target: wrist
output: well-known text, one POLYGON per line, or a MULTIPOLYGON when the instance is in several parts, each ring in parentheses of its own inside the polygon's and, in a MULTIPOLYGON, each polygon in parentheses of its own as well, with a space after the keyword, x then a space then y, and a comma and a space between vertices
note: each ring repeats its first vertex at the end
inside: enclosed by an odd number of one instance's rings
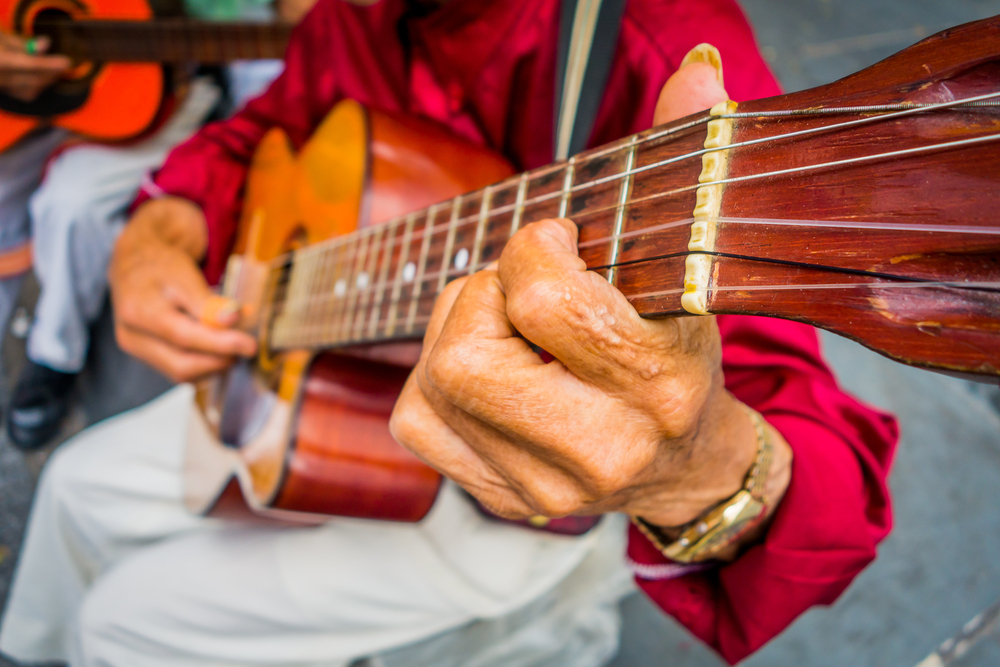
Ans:
POLYGON ((173 196, 166 196, 145 201, 135 211, 123 234, 123 242, 145 245, 156 243, 164 244, 181 250, 197 261, 201 260, 207 250, 208 240, 208 230, 204 215, 198 206, 189 200, 173 196))
POLYGON ((747 406, 741 406, 754 426, 757 443, 757 450, 754 462, 745 477, 742 486, 737 492, 708 508, 688 523, 677 527, 662 527, 636 515, 632 521, 669 560, 685 563, 734 560, 745 547, 760 540, 790 480, 791 449, 777 431, 768 426, 761 415, 747 406))
POLYGON ((680 454, 675 444, 666 444, 657 471, 663 482, 649 486, 649 492, 629 505, 629 513, 640 516, 650 523, 668 528, 683 526, 720 502, 732 496, 742 487, 757 455, 758 441, 755 427, 740 402, 725 390, 720 390, 707 404, 680 454), (686 457, 683 467, 678 470, 678 461, 686 457))

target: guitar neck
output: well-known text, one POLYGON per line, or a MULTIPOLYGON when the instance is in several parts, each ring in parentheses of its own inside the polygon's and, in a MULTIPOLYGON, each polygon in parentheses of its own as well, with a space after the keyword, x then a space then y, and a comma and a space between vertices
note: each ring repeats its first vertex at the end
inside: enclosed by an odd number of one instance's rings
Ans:
POLYGON ((262 331, 271 350, 322 349, 422 337, 439 294, 450 281, 474 273, 498 259, 510 236, 531 222, 548 218, 571 218, 579 228, 579 254, 588 268, 613 284, 643 317, 720 313, 761 315, 802 321, 847 335, 909 363, 987 375, 1000 365, 995 312, 1000 308, 1000 235, 991 212, 1000 206, 1000 190, 982 185, 1000 180, 1000 165, 992 156, 1000 137, 995 125, 998 91, 963 102, 877 106, 819 109, 813 99, 793 96, 743 105, 740 113, 702 114, 639 134, 338 238, 296 250, 271 264, 262 331), (730 142, 710 149, 718 122, 734 124, 730 142), (929 174, 946 175, 947 189, 928 193, 929 174), (703 203, 716 196, 716 208, 706 216, 703 203), (893 192, 889 206, 871 192, 893 192), (927 321, 944 333, 928 336, 927 321))
POLYGON ((170 18, 144 21, 81 20, 77 21, 40 21, 35 27, 36 34, 49 36, 53 42, 52 51, 66 55, 77 61, 120 62, 160 62, 169 63, 198 62, 206 64, 219 64, 242 59, 282 58, 293 26, 282 23, 224 22, 201 21, 182 18, 170 18))

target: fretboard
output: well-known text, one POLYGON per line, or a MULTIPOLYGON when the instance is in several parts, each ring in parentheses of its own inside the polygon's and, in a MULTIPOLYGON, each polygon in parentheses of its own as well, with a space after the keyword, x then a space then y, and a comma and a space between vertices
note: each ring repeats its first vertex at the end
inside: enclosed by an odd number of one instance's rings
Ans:
POLYGON ((40 21, 36 26, 36 34, 49 36, 53 41, 52 51, 67 55, 77 61, 120 62, 198 62, 208 64, 218 64, 240 59, 282 58, 290 36, 291 26, 283 23, 225 22, 200 21, 181 18, 166 18, 147 21, 115 21, 93 20, 67 21, 40 21))
MULTIPOLYGON (((293 252, 273 264, 264 326, 269 345, 276 349, 327 348, 422 337, 437 297, 450 281, 472 274, 498 259, 510 236, 534 220, 570 217, 579 229, 579 254, 588 268, 608 280, 646 317, 702 312, 681 299, 707 263, 703 284, 715 294, 714 312, 733 312, 819 319, 824 293, 841 294, 841 303, 883 303, 887 294, 917 294, 917 290, 987 290, 992 300, 998 285, 992 264, 948 263, 933 272, 897 258, 948 257, 954 248, 994 257, 998 235, 992 217, 970 218, 957 207, 943 207, 927 218, 913 219, 922 190, 897 188, 899 206, 874 209, 868 185, 875 179, 912 178, 914 168, 931 171, 942 158, 989 163, 1000 137, 992 121, 998 91, 971 98, 931 104, 808 109, 796 112, 759 110, 727 117, 748 119, 735 142, 714 143, 707 113, 654 129, 357 232, 293 252), (724 183, 732 206, 706 214, 707 204, 724 183), (963 135, 927 136, 925 118, 934 126, 953 128, 963 135), (847 176, 863 184, 849 200, 840 185, 847 176), (723 151, 739 157, 725 171, 714 168, 723 151), (709 218, 716 229, 708 246, 705 226, 709 218), (817 200, 827 209, 815 220, 817 200)), ((990 189, 974 187, 960 201, 980 201, 990 189)))
MULTIPOLYGON (((276 349, 332 347, 423 336, 437 295, 453 280, 474 273, 498 259, 508 239, 525 224, 547 218, 568 217, 578 224, 580 255, 590 269, 598 272, 626 293, 641 296, 634 304, 643 312, 674 312, 683 288, 684 260, 701 163, 698 154, 676 164, 660 165, 662 151, 657 147, 668 138, 661 128, 660 135, 648 131, 557 164, 520 174, 488 187, 337 239, 298 250, 275 268, 270 345, 276 349), (644 274, 653 258, 661 262, 655 284, 644 274), (654 224, 639 232, 644 217, 650 220, 675 219, 671 225, 654 224), (642 298, 652 284, 671 287, 642 298)), ((696 154, 704 140, 704 121, 670 133, 671 149, 696 154)))

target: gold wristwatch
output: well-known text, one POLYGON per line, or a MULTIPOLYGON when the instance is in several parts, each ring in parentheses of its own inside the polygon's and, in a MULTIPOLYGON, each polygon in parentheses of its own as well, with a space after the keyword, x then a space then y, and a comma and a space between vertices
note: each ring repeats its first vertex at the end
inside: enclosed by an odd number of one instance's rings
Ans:
POLYGON ((668 559, 681 563, 694 563, 717 558, 720 553, 758 526, 765 517, 768 504, 764 491, 772 459, 773 448, 762 415, 743 405, 753 423, 757 434, 758 448, 756 459, 747 475, 743 488, 730 497, 705 511, 697 518, 681 527, 679 537, 672 542, 666 537, 662 529, 638 517, 632 517, 633 522, 668 559))

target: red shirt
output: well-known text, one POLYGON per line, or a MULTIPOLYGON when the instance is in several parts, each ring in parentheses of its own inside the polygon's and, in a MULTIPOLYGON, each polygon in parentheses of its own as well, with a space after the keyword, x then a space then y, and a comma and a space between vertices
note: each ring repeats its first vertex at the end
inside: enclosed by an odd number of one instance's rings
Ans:
MULTIPOLYGON (((439 121, 467 139, 497 149, 523 170, 552 162, 554 86, 560 0, 455 0, 424 17, 408 16, 406 0, 385 0, 366 8, 335 0, 321 0, 296 30, 286 56, 286 71, 265 94, 229 121, 208 126, 170 155, 154 181, 163 191, 190 199, 203 208, 208 222, 209 246, 204 268, 209 281, 218 281, 234 238, 247 166, 257 143, 268 128, 280 125, 299 147, 338 100, 351 97, 371 106, 422 115, 439 121)), ((795 453, 791 483, 764 541, 727 566, 670 580, 637 579, 641 588, 660 606, 733 663, 768 641, 811 605, 832 602, 875 555, 875 545, 890 531, 891 516, 885 480, 898 434, 895 421, 844 394, 821 359, 815 330, 797 323, 759 318, 719 316, 727 388, 764 415, 790 443, 795 453)), ((631 0, 626 7, 615 59, 590 145, 597 145, 649 128, 660 88, 690 49, 703 41, 717 45, 722 53, 728 92, 737 101, 777 94, 779 89, 757 51, 750 29, 734 0, 631 0)), ((630 535, 629 556, 638 563, 665 563, 665 559, 634 529, 630 535)))

